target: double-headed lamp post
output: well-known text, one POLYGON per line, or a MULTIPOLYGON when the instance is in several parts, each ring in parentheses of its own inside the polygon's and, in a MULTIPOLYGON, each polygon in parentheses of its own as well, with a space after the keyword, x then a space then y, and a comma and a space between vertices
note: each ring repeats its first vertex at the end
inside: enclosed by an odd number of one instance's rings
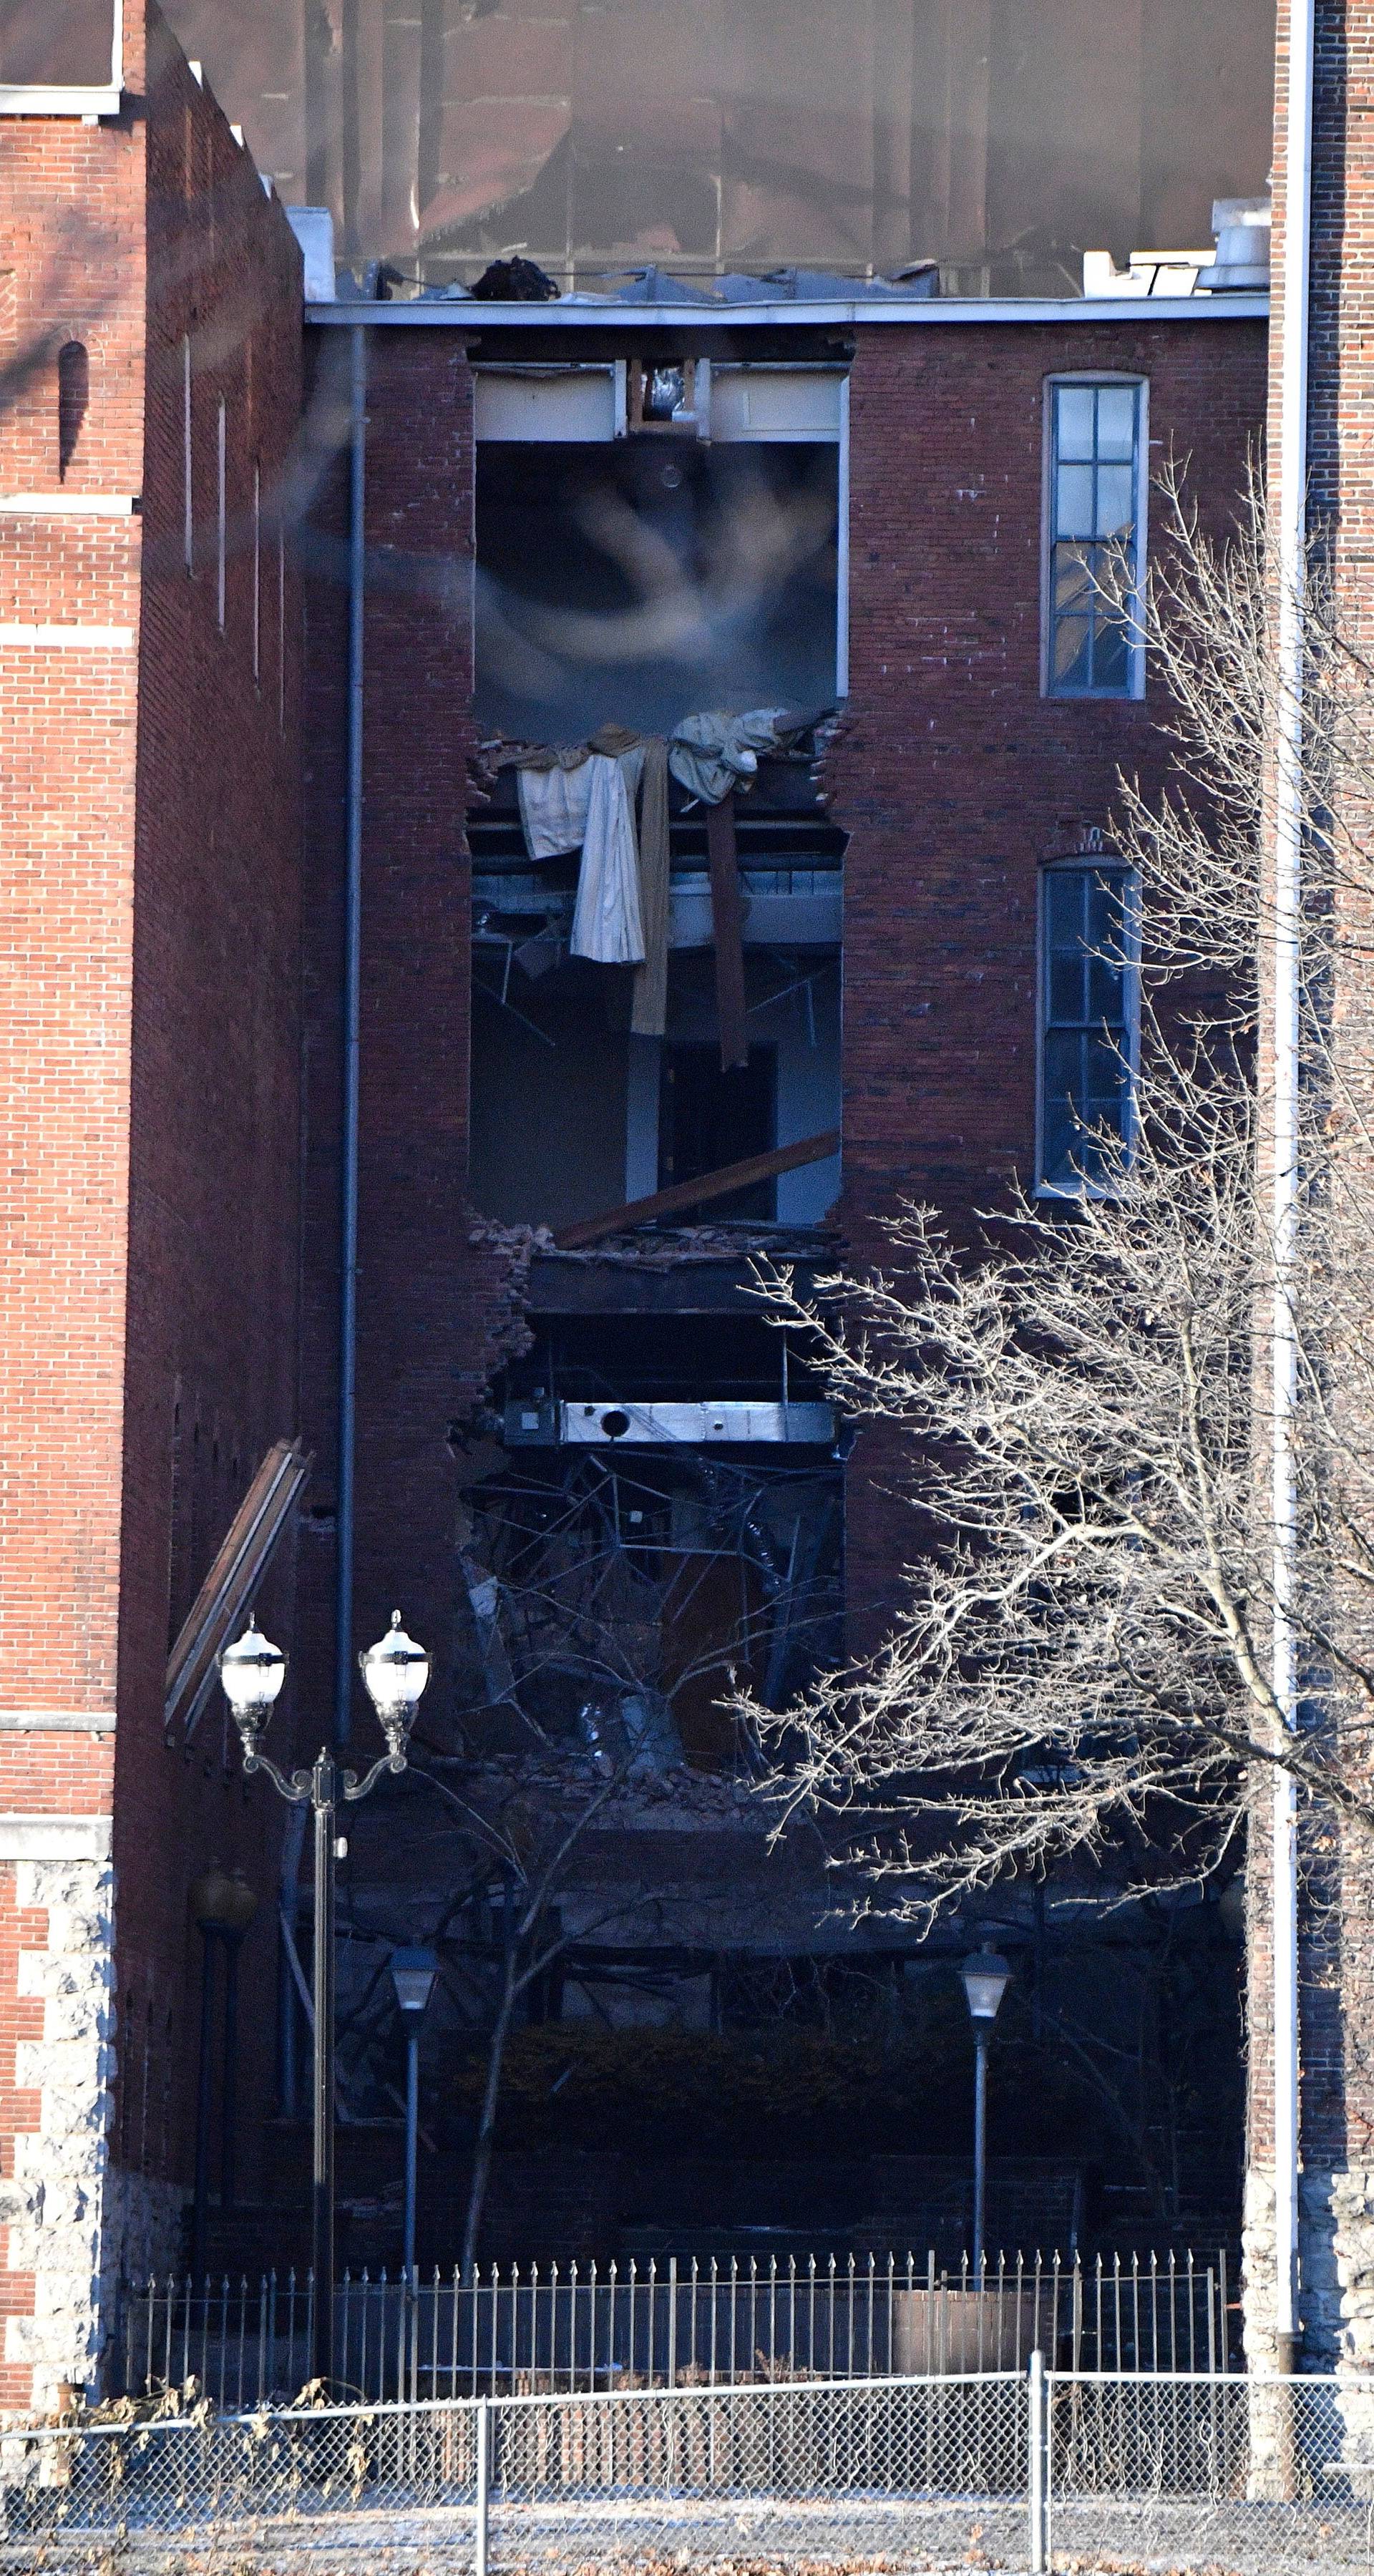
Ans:
POLYGON ((1012 1972, 1006 1958, 983 1947, 965 1960, 960 1972, 973 2025, 975 2042, 974 2205, 972 2260, 975 2274, 981 2276, 985 2246, 987 2050, 992 2029, 1012 1972))
POLYGON ((392 1953, 391 1972, 394 1990, 406 2031, 407 2067, 405 2154, 404 2256, 405 2278, 413 2285, 415 2269, 420 2028, 438 1974, 439 1962, 433 1950, 423 1947, 403 1947, 392 1953))
POLYGON ((294 1804, 309 1803, 314 1818, 312 2267, 314 2286, 312 2372, 325 2386, 333 2381, 335 1899, 338 1805, 364 1799, 384 1772, 399 1773, 406 1768, 409 1733, 430 1671, 429 1656, 403 1629, 396 1611, 387 1634, 358 1659, 388 1747, 360 1780, 352 1770, 341 1771, 323 1747, 311 1768, 285 1775, 261 1748, 261 1738, 285 1678, 286 1658, 251 1621, 245 1633, 220 1656, 220 1676, 242 1743, 245 1773, 264 1771, 281 1797, 294 1804))

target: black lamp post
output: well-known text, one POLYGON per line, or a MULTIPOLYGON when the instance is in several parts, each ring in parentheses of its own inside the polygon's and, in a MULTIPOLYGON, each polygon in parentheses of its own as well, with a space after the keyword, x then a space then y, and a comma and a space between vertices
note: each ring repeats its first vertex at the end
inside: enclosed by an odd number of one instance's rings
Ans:
POLYGON ((216 1950, 222 1947, 225 1964, 222 2073, 221 2078, 221 2209, 231 2209, 234 2203, 237 2047, 237 1971, 239 1946, 257 1911, 257 1896, 238 1868, 228 1873, 217 1864, 191 1885, 190 1910, 202 1937, 202 1973, 197 2117, 192 2225, 191 2271, 193 2280, 203 2279, 207 2265, 210 2135, 213 2095, 213 2029, 216 1950))
POLYGON ((960 1972, 974 2029, 976 2058, 975 2077, 973 2269, 980 2278, 984 2256, 986 2171, 986 2116, 987 2054, 990 2035, 1012 1971, 1005 1957, 984 1948, 966 1958, 960 1972))
POLYGON ((383 1772, 400 1773, 406 1768, 409 1732, 430 1671, 428 1654, 401 1629, 399 1612, 394 1612, 389 1632, 358 1659, 388 1746, 360 1780, 352 1770, 341 1771, 323 1747, 311 1768, 286 1776, 262 1750, 260 1739, 285 1677, 286 1657, 259 1632, 255 1621, 220 1657, 220 1676, 242 1742, 245 1773, 264 1770, 279 1795, 293 1804, 309 1803, 314 1820, 312 2265, 314 2288, 312 2372, 327 2387, 334 2378, 334 2126, 335 1870, 341 1852, 336 1822, 339 1802, 354 1803, 367 1796, 383 1772))
POLYGON ((420 2027, 438 1974, 439 1962, 433 1950, 423 1947, 403 1947, 394 1952, 390 1963, 393 1986, 406 2031, 407 2053, 405 2197, 404 2216, 404 2272, 407 2281, 414 2287, 416 2224, 420 2027))

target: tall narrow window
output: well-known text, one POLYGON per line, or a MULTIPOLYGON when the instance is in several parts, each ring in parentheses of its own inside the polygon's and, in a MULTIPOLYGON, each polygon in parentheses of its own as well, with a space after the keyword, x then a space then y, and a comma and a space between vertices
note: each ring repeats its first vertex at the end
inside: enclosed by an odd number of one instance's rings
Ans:
POLYGON ((252 674, 256 684, 260 679, 261 657, 261 476, 259 460, 254 461, 253 475, 252 612, 252 674))
POLYGON ((1144 675, 1140 612, 1143 571, 1143 483, 1145 386, 1135 381, 1053 381, 1048 385, 1048 544, 1046 622, 1046 688, 1050 695, 1135 698, 1143 693, 1144 675))
POLYGON ((1132 1089, 1137 1040, 1134 891, 1131 870, 1104 859, 1057 863, 1044 870, 1041 881, 1038 1183, 1046 1191, 1071 1194, 1102 1185, 1109 1177, 1116 1139, 1129 1144, 1133 1111, 1132 1089))
POLYGON ((221 397, 218 404, 217 424, 217 621, 222 632, 225 626, 226 618, 227 523, 227 425, 225 399, 221 397))
POLYGON ((192 368, 190 335, 183 337, 183 491, 184 513, 184 564, 188 574, 194 570, 194 525, 192 415, 192 368))
POLYGON ((66 343, 58 353, 58 425, 59 479, 63 481, 74 458, 89 406, 90 388, 89 352, 83 343, 74 340, 66 343))

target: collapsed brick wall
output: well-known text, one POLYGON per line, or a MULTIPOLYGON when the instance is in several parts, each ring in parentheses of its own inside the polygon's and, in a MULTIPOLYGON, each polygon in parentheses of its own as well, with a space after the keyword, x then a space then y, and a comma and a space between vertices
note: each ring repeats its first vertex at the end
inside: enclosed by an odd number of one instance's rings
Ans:
MULTIPOLYGON (((834 818, 846 829, 843 1226, 860 1259, 881 1251, 880 1219, 907 1195, 932 1199, 962 1235, 1034 1150, 1036 889, 1039 866, 1109 820, 1119 765, 1162 777, 1167 761, 1145 704, 1048 701, 1039 692, 1043 397, 1046 375, 1102 369, 1150 378, 1152 458, 1188 458, 1207 511, 1223 522, 1239 491, 1264 404, 1264 325, 1205 317, 1165 324, 1126 312, 1114 323, 860 330, 850 407, 850 696, 824 770, 834 818)), ((440 1625, 450 1617, 452 1490, 441 1442, 446 1420, 472 1406, 503 1349, 513 1276, 481 1226, 467 1239, 460 1208, 467 1143, 468 896, 462 834, 472 489, 466 367, 451 329, 373 331, 368 434, 362 1213, 356 1622, 385 1618, 405 1517, 408 1591, 440 1625)), ((329 1694, 333 1415, 337 1379, 338 1071, 346 713, 345 470, 337 459, 319 512, 309 618, 310 1180, 306 1282, 310 1436, 321 1462, 301 1603, 314 1706, 329 1694)), ((891 1460, 869 1434, 850 1468, 850 1592, 881 1618, 909 1540, 902 1506, 881 1491, 891 1460)), ((339 420, 344 332, 315 334, 320 407, 339 420)))
MULTIPOLYGON (((859 334, 850 393, 850 696, 824 772, 833 817, 849 832, 845 885, 842 1223, 856 1260, 886 1257, 882 1221, 905 1199, 935 1205, 958 1241, 977 1239, 979 1212, 1002 1204, 1013 1173, 1029 1177, 1035 1145, 1037 882, 1043 862, 1078 848, 1084 828, 1109 826, 1119 769, 1159 783, 1169 766, 1150 689, 1142 703, 1044 698, 1040 684, 1044 382, 1051 374, 1104 371, 1148 378, 1151 461, 1183 460, 1210 523, 1224 527, 1243 484, 1247 450, 1264 421, 1265 327, 1254 321, 1153 322, 1126 312, 1114 323, 870 330, 859 334)), ((909 1513, 888 1489, 901 1457, 881 1433, 865 1433, 849 1464, 846 1581, 870 1636, 899 1599, 894 1582, 913 1544, 909 1513)))

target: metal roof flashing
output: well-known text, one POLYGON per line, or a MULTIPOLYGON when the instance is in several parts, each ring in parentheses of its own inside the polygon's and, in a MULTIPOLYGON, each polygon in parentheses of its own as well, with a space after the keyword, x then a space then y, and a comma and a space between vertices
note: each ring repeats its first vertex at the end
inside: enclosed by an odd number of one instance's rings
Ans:
POLYGON ((460 327, 468 331, 618 329, 633 338, 648 329, 719 331, 732 334, 765 328, 890 326, 1116 324, 1135 329, 1161 322, 1268 321, 1269 301, 1267 294, 1238 292, 1172 298, 870 299, 721 305, 713 302, 653 305, 604 302, 501 303, 467 298, 425 298, 399 303, 358 299, 306 305, 307 322, 331 327, 402 328, 460 327))

